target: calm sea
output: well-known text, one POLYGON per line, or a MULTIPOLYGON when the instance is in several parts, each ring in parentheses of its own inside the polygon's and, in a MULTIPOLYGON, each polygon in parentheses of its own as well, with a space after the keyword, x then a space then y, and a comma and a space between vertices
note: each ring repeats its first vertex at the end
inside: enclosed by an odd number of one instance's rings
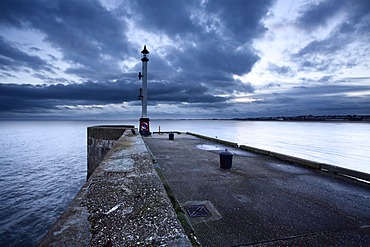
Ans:
MULTIPOLYGON (((71 201, 86 179, 86 127, 104 124, 123 124, 138 125, 137 121, 126 121, 0 121, 0 246, 35 246, 42 237, 71 201)), ((151 120, 151 131, 158 131, 160 125, 162 131, 188 131, 260 148, 370 173, 370 123, 280 122, 222 121, 214 120, 151 120)))

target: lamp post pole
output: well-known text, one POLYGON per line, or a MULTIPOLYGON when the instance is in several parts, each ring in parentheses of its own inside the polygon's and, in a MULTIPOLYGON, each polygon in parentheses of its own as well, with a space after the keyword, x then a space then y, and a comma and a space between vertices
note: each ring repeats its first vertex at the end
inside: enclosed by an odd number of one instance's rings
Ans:
POLYGON ((150 129, 149 126, 149 122, 150 120, 147 115, 147 64, 149 60, 148 55, 149 57, 149 52, 146 48, 146 45, 144 45, 144 49, 141 51, 142 57, 141 59, 142 63, 142 72, 139 72, 138 78, 142 80, 142 88, 140 88, 140 93, 139 98, 142 102, 142 115, 140 119, 140 126, 139 130, 140 134, 144 136, 148 136, 151 135, 150 129))

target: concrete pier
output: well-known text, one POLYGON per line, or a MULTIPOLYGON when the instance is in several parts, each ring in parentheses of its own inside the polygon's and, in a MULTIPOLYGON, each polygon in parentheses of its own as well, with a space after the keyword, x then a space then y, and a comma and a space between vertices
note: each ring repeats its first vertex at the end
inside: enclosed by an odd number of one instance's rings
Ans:
MULTIPOLYGON (((323 173, 321 165, 304 161, 301 166, 294 163, 301 160, 247 147, 238 148, 238 144, 193 134, 173 132, 174 137, 171 141, 168 134, 153 134, 150 138, 137 135, 138 131, 130 126, 95 126, 88 129, 89 168, 91 176, 69 206, 43 239, 39 246, 248 246, 370 246, 370 184, 344 179, 334 173, 323 173), (221 169, 219 155, 226 147, 233 153, 233 162, 232 169, 221 169)), ((363 174, 359 174, 363 178, 369 178, 363 174)), ((350 177, 358 174, 352 172, 350 177)))
MULTIPOLYGON (((141 136, 137 135, 138 131, 127 127, 114 128, 109 132, 109 127, 105 126, 102 133, 97 130, 102 127, 90 128, 98 132, 94 135, 98 140, 114 140, 115 132, 122 131, 122 135, 114 144, 69 206, 42 240, 39 246, 191 246, 189 241, 179 221, 160 179, 153 166, 152 158, 145 145, 141 136)), ((96 153, 100 158, 101 152, 97 151, 89 154, 96 153)), ((99 150, 102 145, 96 145, 99 150)))
POLYGON ((173 196, 181 207, 183 212, 189 219, 195 239, 203 246, 370 246, 370 190, 367 184, 356 183, 342 179, 337 176, 333 177, 321 171, 264 155, 257 154, 222 144, 185 134, 175 135, 174 140, 169 140, 168 135, 153 135, 144 139, 155 158, 159 171, 167 182, 173 196), (234 153, 233 162, 233 168, 229 170, 220 169, 219 154, 226 147, 234 153))

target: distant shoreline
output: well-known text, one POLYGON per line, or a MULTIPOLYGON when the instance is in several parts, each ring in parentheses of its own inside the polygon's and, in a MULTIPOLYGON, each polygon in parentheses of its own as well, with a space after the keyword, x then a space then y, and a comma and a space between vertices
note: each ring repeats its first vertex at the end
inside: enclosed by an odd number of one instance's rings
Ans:
POLYGON ((287 117, 283 116, 277 117, 267 117, 245 118, 233 118, 233 120, 250 121, 284 121, 315 122, 370 122, 370 115, 326 115, 320 116, 305 115, 301 116, 293 116, 287 117))
MULTIPOLYGON (((267 117, 257 117, 235 118, 151 118, 152 121, 173 121, 196 120, 203 120, 241 121, 275 121, 279 122, 283 121, 298 122, 330 122, 359 123, 370 123, 370 115, 324 115, 320 116, 306 115, 300 116, 289 116, 267 117)), ((74 119, 44 118, 0 118, 0 122, 3 121, 136 121, 136 118, 124 119, 74 119)))

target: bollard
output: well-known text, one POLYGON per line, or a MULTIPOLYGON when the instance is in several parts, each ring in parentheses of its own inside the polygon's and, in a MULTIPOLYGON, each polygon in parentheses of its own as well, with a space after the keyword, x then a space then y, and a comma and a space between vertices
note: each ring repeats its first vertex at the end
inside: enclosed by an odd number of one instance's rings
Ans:
POLYGON ((221 152, 220 155, 220 168, 225 169, 231 169, 232 165, 232 160, 233 154, 227 150, 227 148, 226 147, 225 151, 221 152))
POLYGON ((174 140, 174 135, 171 131, 169 134, 169 140, 174 140))

